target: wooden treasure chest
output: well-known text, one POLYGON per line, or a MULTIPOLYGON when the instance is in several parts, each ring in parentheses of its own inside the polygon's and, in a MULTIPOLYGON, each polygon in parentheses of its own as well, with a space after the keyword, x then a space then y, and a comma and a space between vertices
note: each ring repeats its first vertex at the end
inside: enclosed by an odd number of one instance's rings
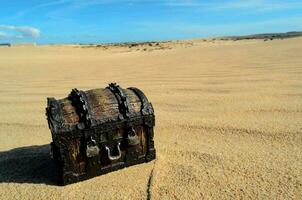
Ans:
POLYGON ((99 89, 84 91, 73 89, 67 98, 57 100, 54 98, 47 98, 47 103, 46 114, 53 141, 51 144, 51 153, 52 157, 56 163, 59 184, 64 185, 84 180, 99 175, 137 164, 151 161, 156 157, 154 146, 153 135, 153 128, 155 124, 155 119, 153 107, 142 91, 134 87, 123 89, 113 82, 108 87, 99 89))

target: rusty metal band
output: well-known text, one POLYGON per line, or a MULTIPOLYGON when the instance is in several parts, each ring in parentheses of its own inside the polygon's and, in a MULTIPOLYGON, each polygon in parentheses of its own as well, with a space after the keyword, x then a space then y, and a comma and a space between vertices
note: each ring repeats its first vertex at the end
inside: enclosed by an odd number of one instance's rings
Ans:
POLYGON ((118 105, 121 114, 122 114, 124 118, 129 118, 129 112, 128 101, 126 96, 122 89, 115 83, 110 83, 108 87, 107 87, 115 96, 118 102, 119 106, 118 105))
POLYGON ((48 103, 46 110, 46 114, 48 121, 49 128, 51 128, 52 127, 56 133, 59 129, 60 128, 62 128, 64 121, 64 120, 60 106, 57 100, 54 99, 56 98, 47 98, 47 105, 48 103), (56 125, 57 123, 58 127, 56 125))
POLYGON ((143 92, 137 88, 133 87, 132 87, 128 88, 128 89, 133 91, 138 97, 140 100, 142 104, 141 107, 141 114, 143 115, 147 115, 154 114, 154 112, 152 106, 149 102, 147 98, 143 92))
POLYGON ((84 92, 74 88, 69 95, 69 97, 68 97, 72 102, 73 103, 80 118, 80 122, 84 122, 85 125, 89 127, 91 126, 91 116, 90 112, 89 107, 86 96, 84 92))

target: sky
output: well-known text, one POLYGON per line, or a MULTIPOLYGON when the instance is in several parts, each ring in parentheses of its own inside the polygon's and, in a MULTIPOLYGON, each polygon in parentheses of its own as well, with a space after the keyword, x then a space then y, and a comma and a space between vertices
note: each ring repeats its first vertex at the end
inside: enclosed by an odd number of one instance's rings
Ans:
POLYGON ((302 0, 196 0, 0 0, 0 42, 20 43, 29 42, 35 42, 39 44, 66 43, 97 43, 130 42, 183 39, 252 34, 259 33, 297 31, 302 31, 302 0))

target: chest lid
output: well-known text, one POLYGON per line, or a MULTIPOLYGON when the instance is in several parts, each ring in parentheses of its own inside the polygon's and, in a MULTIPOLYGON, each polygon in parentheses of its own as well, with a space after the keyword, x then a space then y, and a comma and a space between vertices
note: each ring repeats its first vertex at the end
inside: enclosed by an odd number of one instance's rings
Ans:
POLYGON ((72 90, 68 97, 57 100, 52 97, 47 99, 47 104, 46 113, 49 127, 53 133, 68 132, 75 130, 81 130, 87 128, 92 128, 107 123, 111 123, 140 118, 144 116, 154 116, 154 111, 152 105, 148 100, 142 91, 137 88, 131 87, 132 88, 123 89, 115 83, 111 83, 108 87, 83 91, 76 89, 72 90))

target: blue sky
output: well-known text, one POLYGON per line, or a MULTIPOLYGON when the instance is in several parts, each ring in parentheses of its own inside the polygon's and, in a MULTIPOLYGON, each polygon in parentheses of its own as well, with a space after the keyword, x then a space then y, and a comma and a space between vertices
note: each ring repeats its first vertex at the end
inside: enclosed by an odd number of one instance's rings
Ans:
POLYGON ((237 35, 257 33, 296 31, 302 30, 302 0, 207 0, 94 0, 0 0, 0 42, 35 42, 43 44, 48 43, 100 43, 134 41, 164 40, 232 35, 237 35))

